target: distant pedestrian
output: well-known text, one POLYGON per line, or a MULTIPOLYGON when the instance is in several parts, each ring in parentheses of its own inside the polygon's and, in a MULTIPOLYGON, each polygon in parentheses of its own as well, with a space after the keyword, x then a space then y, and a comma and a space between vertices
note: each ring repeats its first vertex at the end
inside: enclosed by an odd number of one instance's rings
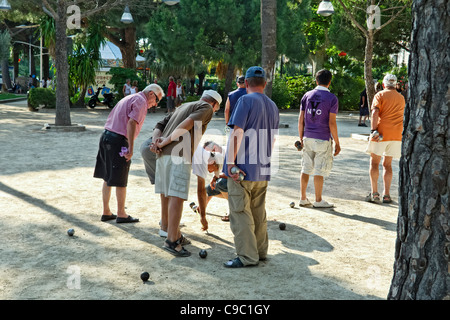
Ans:
POLYGON ((359 108, 360 106, 360 114, 358 127, 359 126, 367 127, 367 125, 365 123, 365 122, 369 115, 368 101, 367 97, 366 88, 364 88, 360 95, 360 103, 359 108))
POLYGON ((167 93, 167 111, 165 112, 169 113, 173 112, 175 109, 176 88, 176 85, 172 76, 170 76, 169 79, 169 83, 167 93))
POLYGON ((123 87, 123 96, 125 97, 131 94, 131 81, 130 79, 126 79, 126 82, 123 87))

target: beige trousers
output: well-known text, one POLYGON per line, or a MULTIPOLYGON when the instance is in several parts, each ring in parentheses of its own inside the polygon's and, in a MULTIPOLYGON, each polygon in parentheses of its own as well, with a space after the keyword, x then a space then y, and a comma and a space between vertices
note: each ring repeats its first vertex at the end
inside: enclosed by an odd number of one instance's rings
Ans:
POLYGON ((257 265, 260 259, 266 259, 268 248, 268 243, 267 220, 265 206, 265 200, 268 181, 241 181, 239 184, 232 179, 228 179, 228 194, 230 227, 234 237, 236 253, 239 258, 244 265, 257 265))

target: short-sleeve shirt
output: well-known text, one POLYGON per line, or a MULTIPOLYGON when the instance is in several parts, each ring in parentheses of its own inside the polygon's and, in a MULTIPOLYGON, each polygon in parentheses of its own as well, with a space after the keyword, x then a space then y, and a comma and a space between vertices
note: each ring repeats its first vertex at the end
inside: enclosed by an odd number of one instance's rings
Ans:
POLYGON ((328 141, 332 137, 329 125, 329 117, 330 113, 338 114, 338 98, 326 88, 322 86, 317 86, 316 88, 306 93, 301 100, 301 109, 305 115, 304 137, 328 141))
POLYGON ((120 100, 116 105, 111 111, 108 117, 105 125, 105 129, 116 133, 124 136, 128 138, 127 133, 127 124, 130 118, 137 122, 135 134, 135 139, 138 135, 142 127, 148 111, 148 104, 146 96, 143 92, 140 92, 135 94, 127 96, 120 100))
POLYGON ((170 81, 168 88, 167 96, 177 97, 176 96, 176 85, 174 81, 170 81))
POLYGON ((237 102, 239 98, 247 93, 246 88, 239 88, 229 93, 228 96, 230 104, 229 111, 229 117, 231 117, 232 113, 237 102))
MULTIPOLYGON (((211 154, 212 153, 204 149, 203 146, 199 144, 195 150, 192 162, 192 170, 193 174, 194 174, 201 177, 205 180, 207 180, 208 176, 210 173, 208 170, 208 161, 210 158, 211 154)), ((222 155, 225 156, 226 151, 226 147, 222 147, 222 155)), ((221 172, 217 171, 214 173, 216 177, 219 177, 220 173, 221 172)))
POLYGON ((211 105, 204 101, 200 100, 195 102, 186 103, 177 108, 174 113, 161 121, 155 126, 163 131, 161 137, 168 137, 177 127, 181 123, 188 118, 191 118, 194 122, 194 126, 191 130, 184 133, 177 141, 173 141, 163 148, 162 155, 172 155, 182 157, 184 157, 187 162, 191 163, 193 154, 213 115, 213 109, 211 105))
MULTIPOLYGON (((246 175, 245 180, 254 181, 270 181, 271 158, 274 138, 278 134, 279 122, 279 111, 275 103, 263 93, 251 93, 242 96, 238 101, 228 123, 232 129, 235 125, 244 130, 244 136, 234 162, 238 167, 244 171, 246 175)), ((229 177, 226 163, 233 163, 233 160, 227 160, 228 154, 226 154, 223 169, 223 173, 229 177)), ((230 151, 230 138, 226 149, 230 151)))
POLYGON ((402 141, 403 121, 405 104, 405 100, 402 94, 401 94, 395 90, 386 89, 377 93, 374 97, 371 109, 378 108, 379 110, 379 117, 377 130, 383 137, 383 141, 402 141))

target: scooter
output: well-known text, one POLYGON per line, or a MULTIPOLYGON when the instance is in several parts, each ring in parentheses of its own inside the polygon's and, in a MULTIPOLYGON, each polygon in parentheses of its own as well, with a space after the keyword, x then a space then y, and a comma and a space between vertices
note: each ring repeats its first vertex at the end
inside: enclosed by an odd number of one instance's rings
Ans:
POLYGON ((104 98, 103 101, 100 101, 98 97, 99 97, 100 92, 105 86, 101 87, 103 88, 99 87, 96 92, 93 96, 92 96, 88 102, 89 109, 90 108, 95 108, 95 107, 97 103, 98 102, 104 105, 106 105, 110 108, 112 109, 114 106, 114 101, 113 103, 114 98, 114 94, 112 92, 106 93, 103 94, 104 98))

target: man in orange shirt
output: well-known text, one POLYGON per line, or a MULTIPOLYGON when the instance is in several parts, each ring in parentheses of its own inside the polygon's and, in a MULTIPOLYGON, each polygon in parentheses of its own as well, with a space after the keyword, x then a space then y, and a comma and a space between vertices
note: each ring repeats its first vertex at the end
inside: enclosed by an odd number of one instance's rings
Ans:
POLYGON ((373 100, 371 108, 372 113, 371 130, 371 137, 366 152, 370 154, 371 158, 370 163, 370 169, 371 193, 366 197, 366 201, 380 203, 381 201, 377 185, 379 174, 379 165, 383 156, 383 177, 384 189, 382 203, 391 203, 390 190, 393 175, 392 170, 392 162, 393 158, 399 159, 401 155, 401 148, 405 99, 396 89, 397 80, 395 75, 387 74, 383 80, 384 89, 376 94, 373 100))

